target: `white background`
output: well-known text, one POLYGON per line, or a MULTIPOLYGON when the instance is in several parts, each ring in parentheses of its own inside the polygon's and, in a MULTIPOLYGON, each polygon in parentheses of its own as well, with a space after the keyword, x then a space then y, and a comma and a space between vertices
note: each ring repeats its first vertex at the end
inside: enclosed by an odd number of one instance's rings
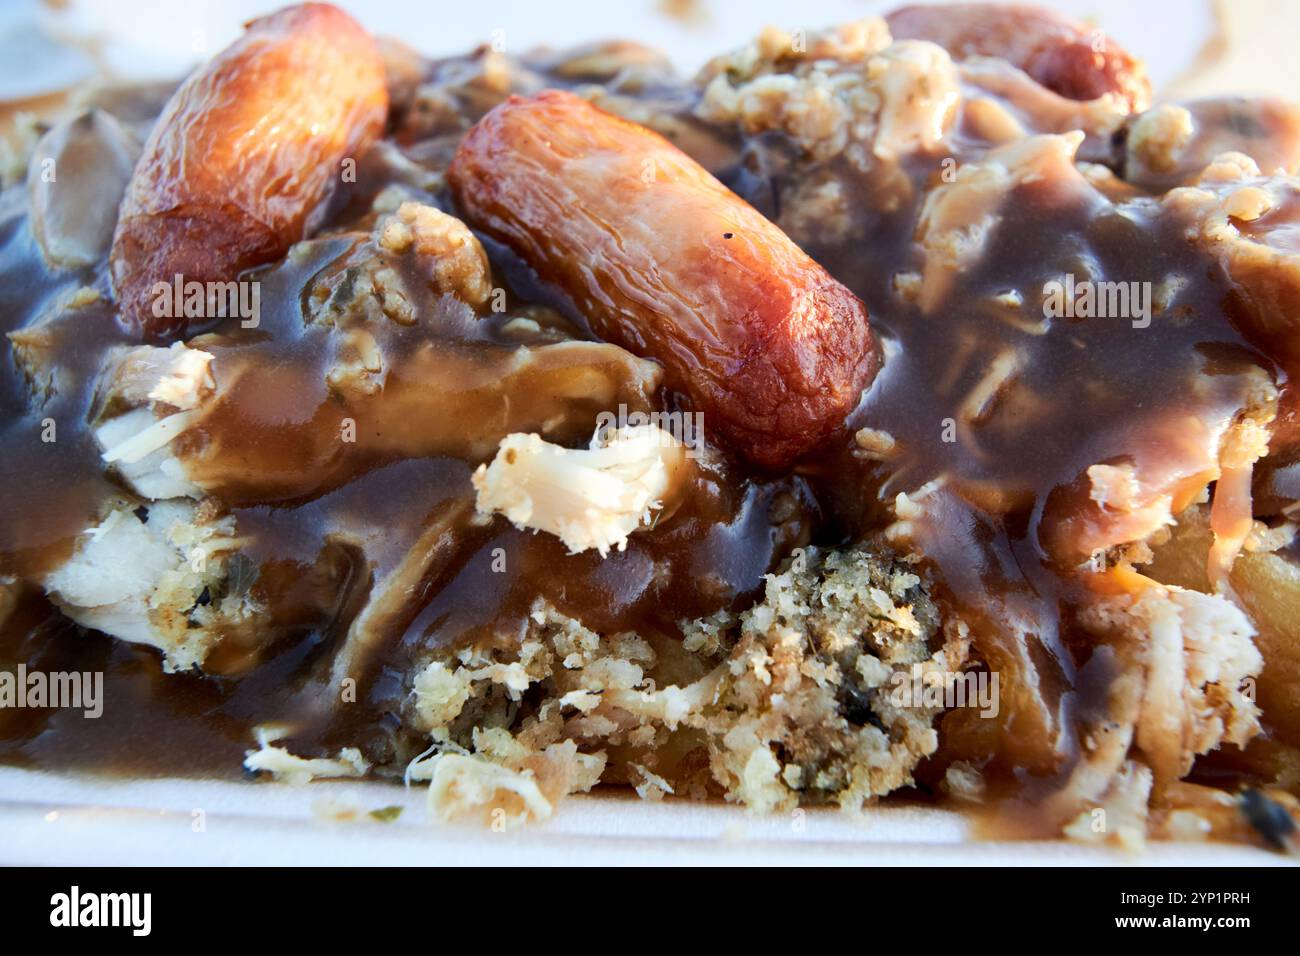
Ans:
MULTIPOLYGON (((886 11, 902 3, 871 0, 695 0, 702 17, 685 21, 665 14, 659 0, 337 0, 373 32, 394 35, 430 55, 460 53, 489 40, 500 30, 509 51, 544 45, 561 47, 595 39, 633 38, 664 50, 684 71, 692 71, 711 56, 747 41, 766 23, 809 29, 886 11)), ((54 12, 38 0, 6 0, 0 4, 0 99, 16 99, 88 66, 82 58, 65 61, 30 31, 32 22, 42 21, 46 31, 93 41, 98 53, 117 74, 158 78, 179 75, 207 53, 219 50, 238 34, 242 22, 283 4, 274 0, 222 0, 218 2, 179 2, 175 0, 69 0, 66 10, 54 12)), ((1212 34, 1211 0, 1049 0, 1048 4, 1107 29, 1130 50, 1145 57, 1158 86, 1175 78, 1212 34)), ((1294 42, 1298 0, 1223 0, 1234 10, 1254 8, 1265 11, 1272 29, 1256 31, 1256 40, 1294 42)), ((1257 55, 1254 63, 1273 60, 1281 77, 1294 58, 1294 49, 1277 56, 1257 55)), ((1281 93, 1283 82, 1265 74, 1267 85, 1281 93)))

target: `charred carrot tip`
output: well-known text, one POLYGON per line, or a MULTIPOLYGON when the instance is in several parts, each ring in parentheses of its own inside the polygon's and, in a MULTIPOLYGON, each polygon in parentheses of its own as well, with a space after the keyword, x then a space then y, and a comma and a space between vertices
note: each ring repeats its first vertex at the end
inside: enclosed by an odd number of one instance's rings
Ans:
POLYGON ((388 111, 384 67, 374 40, 348 15, 328 4, 304 4, 251 22, 243 36, 190 76, 172 97, 146 144, 123 201, 110 255, 111 276, 123 317, 153 335, 184 331, 184 319, 156 314, 151 289, 180 275, 187 281, 230 281, 242 270, 276 259, 303 235, 311 216, 339 181, 342 161, 358 155, 380 135, 388 111))

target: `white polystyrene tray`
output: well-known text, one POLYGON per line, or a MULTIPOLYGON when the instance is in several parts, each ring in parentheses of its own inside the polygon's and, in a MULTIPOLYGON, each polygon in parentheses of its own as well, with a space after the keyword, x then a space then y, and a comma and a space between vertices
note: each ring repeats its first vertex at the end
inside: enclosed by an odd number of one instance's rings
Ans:
POLYGON ((1055 842, 983 842, 970 840, 966 820, 954 813, 914 806, 875 808, 855 817, 832 809, 809 809, 797 815, 757 816, 730 805, 669 801, 651 803, 616 794, 569 798, 550 821, 500 833, 476 824, 452 825, 430 819, 423 788, 367 782, 320 782, 300 787, 276 784, 180 780, 103 780, 0 768, 0 863, 59 865, 366 865, 675 864, 982 865, 1006 863, 1041 865, 1283 865, 1288 859, 1261 850, 1217 844, 1153 844, 1141 855, 1055 842), (358 808, 363 821, 336 823, 318 817, 324 802, 358 808), (393 823, 371 822, 367 811, 397 805, 405 809, 393 823))
MULTIPOLYGON (((85 865, 666 863, 989 864, 1280 864, 1278 855, 1233 846, 1152 844, 1141 856, 1062 843, 974 842, 962 816, 923 807, 884 807, 853 818, 832 810, 811 810, 798 817, 755 817, 733 806, 643 802, 616 794, 570 798, 547 823, 503 833, 430 821, 422 789, 356 782, 319 783, 299 788, 265 783, 188 780, 113 780, 0 768, 0 863, 85 865), (313 808, 325 800, 356 806, 363 812, 400 803, 405 809, 395 822, 324 823, 313 808)), ((896 4, 841 0, 806 0, 794 7, 784 0, 699 0, 707 21, 686 24, 659 14, 657 0, 615 5, 603 0, 500 0, 491 4, 335 1, 355 12, 374 31, 396 35, 429 54, 452 54, 497 37, 514 51, 540 44, 563 46, 599 38, 628 37, 662 48, 685 70, 693 70, 710 55, 746 41, 765 23, 811 28, 887 9, 896 4)), ((10 0, 0 13, 0 51, 38 50, 30 36, 67 33, 94 38, 97 54, 118 74, 151 77, 174 75, 236 36, 241 21, 280 4, 281 0, 178 4, 166 0, 82 0, 56 16, 36 0, 10 0)), ((1212 32, 1208 0, 1062 0, 1056 5, 1077 16, 1092 17, 1147 61, 1157 86, 1177 79, 1212 32)), ((39 57, 25 64, 0 56, 0 99, 27 97, 56 88, 87 62, 39 57)), ((1300 10, 1264 0, 1233 0, 1233 6, 1267 8, 1271 26, 1257 43, 1291 42, 1300 10)), ((1274 92, 1300 96, 1289 74, 1278 72, 1270 85, 1274 92)), ((1290 57, 1260 55, 1254 59, 1290 69, 1290 57)))

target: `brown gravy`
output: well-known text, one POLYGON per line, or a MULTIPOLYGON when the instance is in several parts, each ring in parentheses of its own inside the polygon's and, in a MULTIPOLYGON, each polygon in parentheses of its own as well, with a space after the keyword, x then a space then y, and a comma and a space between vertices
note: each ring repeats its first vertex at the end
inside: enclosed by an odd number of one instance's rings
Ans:
MULTIPOLYGON (((1272 367, 1243 340, 1231 321, 1228 283, 1218 266, 1188 244, 1154 200, 1131 200, 1120 214, 1098 198, 1049 204, 1029 185, 1016 191, 978 266, 960 274, 944 308, 928 315, 896 292, 895 276, 917 270, 914 223, 944 155, 914 157, 906 166, 912 198, 889 210, 834 161, 756 170, 753 158, 783 144, 703 127, 687 115, 693 92, 671 86, 644 91, 643 100, 688 132, 678 142, 764 213, 779 219, 783 197, 801 178, 829 173, 857 191, 855 239, 807 243, 807 251, 868 303, 873 328, 886 343, 886 364, 839 440, 784 475, 760 475, 728 457, 706 473, 683 507, 609 557, 567 554, 557 539, 455 517, 472 513, 471 471, 485 456, 383 454, 332 472, 298 437, 337 430, 339 412, 320 383, 321 362, 302 319, 304 290, 346 243, 326 238, 262 273, 263 323, 251 334, 230 324, 213 326, 215 350, 257 349, 246 393, 235 392, 212 424, 235 431, 251 471, 321 480, 273 495, 232 490, 230 502, 261 588, 276 592, 295 635, 268 648, 220 650, 211 674, 162 674, 156 652, 85 631, 60 616, 34 586, 23 586, 0 631, 0 668, 104 671, 106 707, 99 721, 68 711, 0 711, 0 761, 27 766, 152 774, 237 774, 255 724, 291 719, 300 729, 287 745, 308 755, 354 744, 379 764, 405 753, 397 715, 407 669, 420 648, 485 637, 508 641, 537 596, 596 629, 676 629, 678 621, 745 604, 793 547, 815 541, 839 546, 883 528, 895 497, 943 478, 917 528, 917 544, 935 568, 943 601, 972 622, 981 659, 1003 672, 1011 702, 996 727, 971 728, 953 714, 943 759, 964 757, 1021 783, 1059 773, 1077 750, 1076 719, 1088 708, 1089 648, 1070 628, 1071 573, 1042 543, 1043 517, 1093 463, 1166 456, 1189 422, 1218 422, 1240 407, 1251 367, 1272 367), (422 579, 420 593, 367 662, 358 706, 333 707, 327 683, 331 658, 372 585, 405 558, 431 524, 450 516, 456 534, 422 579), (1124 318, 1043 319, 1038 296, 1045 283, 1068 274, 1158 285, 1174 274, 1186 281, 1175 306, 1139 329, 1124 318), (1016 374, 972 422, 962 420, 961 403, 1008 353, 1016 355, 1016 374), (855 455, 854 430, 867 426, 890 433, 897 448, 882 460, 855 455), (992 299, 1019 292, 1024 306, 1009 310, 992 299), (505 574, 491 566, 504 553, 505 574)), ((70 385, 38 408, 12 359, 0 369, 0 575, 31 581, 64 560, 107 496, 124 494, 104 472, 87 424, 95 405, 94 383, 110 348, 131 342, 103 302, 51 325, 52 362, 70 385), (58 426, 57 442, 40 440, 49 419, 58 426)), ((79 274, 51 274, 34 246, 21 194, 6 196, 0 228, 0 318, 6 331, 28 327, 57 298, 84 284, 107 290, 103 262, 79 274)), ((496 329, 441 321, 426 301, 419 329, 390 343, 404 355, 434 343, 477 362, 503 342, 496 329)), ((527 303, 566 305, 504 251, 488 243, 494 274, 508 286, 512 309, 527 303)), ((363 177, 365 184, 339 195, 325 230, 340 233, 354 226, 385 182, 363 177)), ((435 166, 446 161, 456 137, 398 135, 407 154, 435 166)), ((431 66, 433 76, 469 69, 468 57, 431 66)), ((539 83, 574 85, 537 67, 539 83)), ((654 401, 671 408, 677 397, 660 392, 654 401)))

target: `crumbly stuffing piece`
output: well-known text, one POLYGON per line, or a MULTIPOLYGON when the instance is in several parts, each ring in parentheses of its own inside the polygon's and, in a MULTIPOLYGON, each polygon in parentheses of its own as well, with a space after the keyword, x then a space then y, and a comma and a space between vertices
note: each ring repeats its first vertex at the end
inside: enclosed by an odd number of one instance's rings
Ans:
MULTIPOLYGON (((872 19, 807 38, 768 28, 750 47, 711 62, 696 80, 704 89, 696 114, 712 123, 736 123, 747 135, 775 129, 784 132, 803 148, 810 160, 821 162, 843 154, 864 174, 909 154, 939 147, 952 126, 961 100, 956 69, 944 48, 924 41, 891 41, 883 21, 872 19)), ((891 176, 891 182, 902 183, 902 177, 891 176)))
POLYGON ((428 270, 432 285, 437 291, 453 294, 474 308, 481 308, 486 303, 492 288, 490 270, 486 254, 477 238, 461 221, 431 206, 413 202, 403 202, 393 215, 382 218, 376 230, 380 249, 397 254, 412 252, 428 270))
POLYGON ((942 709, 901 702, 893 692, 903 676, 956 674, 966 663, 969 648, 964 626, 952 619, 942 624, 921 580, 909 564, 863 551, 832 553, 823 560, 816 555, 769 579, 764 601, 743 614, 722 677, 718 711, 701 722, 710 740, 711 770, 730 797, 756 809, 786 810, 801 802, 833 802, 854 811, 871 799, 910 784, 916 763, 936 750, 938 741, 932 722, 942 709))
POLYGON ((790 237, 803 244, 825 242, 846 242, 860 234, 863 224, 854 204, 852 195, 842 179, 830 171, 822 170, 801 178, 791 187, 787 201, 783 205, 778 224, 790 237))
POLYGON ((73 620, 126 641, 154 646, 163 652, 163 667, 168 672, 198 667, 224 634, 255 634, 272 626, 249 591, 248 568, 237 559, 238 540, 232 518, 219 516, 211 507, 182 500, 153 502, 144 510, 125 503, 113 506, 104 519, 79 539, 71 557, 46 577, 44 585, 52 600, 73 620))
POLYGON ((1194 182, 1204 168, 1226 153, 1246 155, 1266 174, 1293 175, 1300 170, 1300 105, 1286 101, 1263 97, 1222 97, 1175 104, 1163 104, 1129 119, 1122 170, 1124 179, 1150 192, 1162 193, 1169 189, 1194 182))
POLYGON ((785 810, 802 803, 834 803, 851 810, 911 782, 914 767, 938 747, 933 720, 942 709, 895 694, 904 679, 957 673, 968 663, 968 639, 959 621, 942 621, 915 566, 884 551, 808 552, 797 555, 782 573, 769 575, 763 600, 738 615, 725 613, 683 624, 684 642, 662 635, 600 634, 542 604, 535 608, 522 641, 515 650, 469 647, 430 658, 413 679, 407 720, 430 735, 435 752, 412 765, 412 777, 431 780, 434 808, 443 815, 500 810, 512 821, 547 816, 559 794, 589 789, 596 781, 629 783, 645 796, 722 794, 757 811, 785 810))
POLYGON ((1126 174, 1131 178, 1145 170, 1160 174, 1168 174, 1179 166, 1184 151, 1195 133, 1195 126, 1191 113, 1186 107, 1176 104, 1163 104, 1139 116, 1132 126, 1126 142, 1127 156, 1126 174))
POLYGON ((472 309, 481 310, 487 303, 493 287, 489 263, 481 244, 463 222, 428 204, 402 200, 393 212, 381 215, 371 235, 357 234, 357 247, 313 283, 308 296, 312 323, 359 333, 367 326, 378 327, 385 319, 407 327, 417 322, 417 290, 410 286, 413 280, 422 280, 432 294, 453 297, 472 309))
POLYGON ((1185 226, 1185 236, 1219 262, 1237 286, 1244 308, 1239 320, 1248 336, 1283 362, 1300 360, 1300 346, 1297 342, 1295 312, 1291 306, 1300 296, 1300 256, 1296 255, 1294 237, 1300 216, 1300 178, 1286 175, 1262 176, 1256 163, 1242 153, 1224 153, 1204 169, 1193 185, 1171 189, 1160 200, 1166 211, 1185 226))
POLYGON ((766 74, 797 68, 801 65, 826 61, 847 64, 860 63, 893 42, 883 17, 868 17, 818 31, 787 31, 771 25, 764 28, 754 40, 733 52, 714 58, 702 70, 696 81, 705 86, 716 76, 724 74, 735 81, 744 82, 766 74))
POLYGON ((863 227, 860 190, 881 211, 897 210, 914 196, 914 185, 901 163, 918 152, 938 155, 948 149, 948 136, 956 129, 962 105, 958 72, 945 49, 924 41, 893 41, 882 18, 870 18, 826 31, 789 33, 770 27, 748 46, 710 62, 695 79, 701 92, 694 115, 715 126, 739 128, 761 155, 770 152, 761 133, 780 131, 784 143, 763 161, 781 169, 792 163, 783 145, 794 144, 799 175, 790 177, 776 223, 803 246, 850 242, 863 227))

